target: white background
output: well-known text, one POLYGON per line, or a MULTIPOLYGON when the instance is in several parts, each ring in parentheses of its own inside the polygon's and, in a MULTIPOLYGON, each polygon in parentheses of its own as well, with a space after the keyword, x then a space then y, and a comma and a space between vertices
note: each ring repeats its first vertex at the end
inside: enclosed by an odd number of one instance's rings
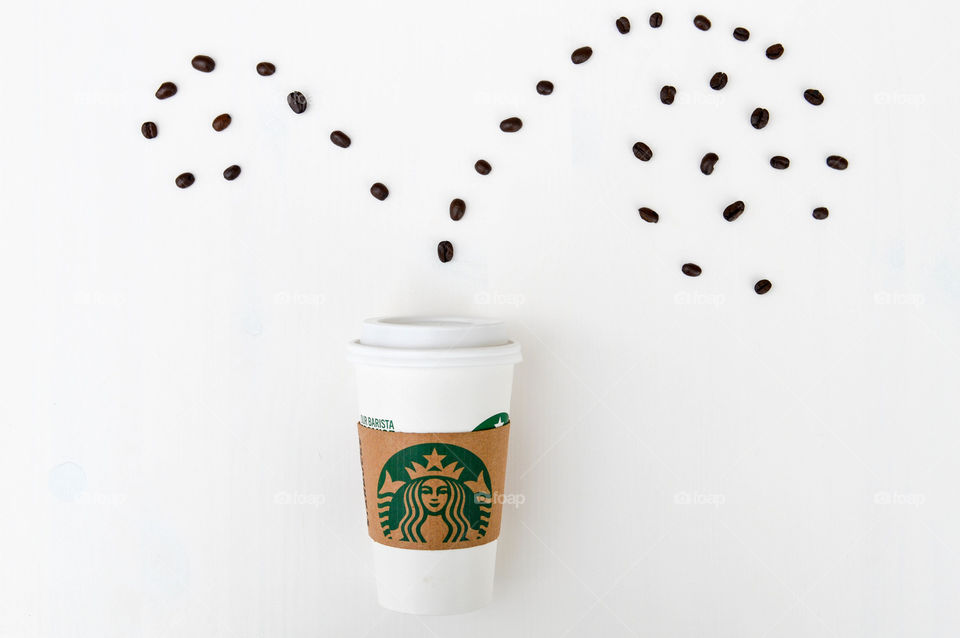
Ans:
POLYGON ((0 107, 0 326, 0 637, 543 636, 954 636, 960 628, 957 395, 960 300, 958 156, 956 7, 943 2, 492 2, 199 3, 7 3, 0 29, 4 89, 0 107), (380 610, 375 601, 359 480, 354 382, 342 348, 364 317, 411 312, 503 316, 526 356, 516 375, 508 490, 525 502, 504 514, 495 603, 466 617, 416 618, 380 610), (291 89, 309 96, 309 110, 296 117, 284 102, 291 89), (765 131, 750 129, 748 115, 759 104, 772 112, 765 131), (729 224, 719 214, 735 198, 747 201, 746 214, 729 224), (179 95, 160 103, 152 94, 164 79, 178 83, 179 95), (596 50, 588 64, 573 67, 568 54, 585 43, 596 50), (655 159, 644 165, 629 150, 637 139, 650 143, 655 159), (441 265, 434 248, 442 238, 454 242, 456 259, 441 265), (447 218, 448 202, 459 195, 469 206, 462 222, 447 218), (515 114, 525 121, 521 133, 503 135, 497 122, 515 114), (210 76, 189 67, 198 52, 218 60, 210 76), (710 178, 696 168, 707 150, 722 157, 710 178), (808 86, 822 89, 827 102, 815 109, 800 97, 808 86), (730 75, 728 88, 714 93, 706 81, 718 69, 730 75), (192 189, 178 190, 172 178, 188 169, 198 176, 192 189), (374 180, 388 184, 392 195, 380 203, 367 192, 374 180), (145 141, 138 129, 144 119, 158 122, 160 137, 145 141), (645 224, 635 211, 644 204, 660 212, 660 224, 645 224), (679 87, 676 105, 659 104, 660 85, 679 87), (851 160, 843 174, 823 165, 832 152, 851 160), (348 151, 328 142, 334 128, 353 136, 348 151), (277 64, 276 76, 260 78, 253 67, 264 58, 277 64), (234 124, 217 135, 208 123, 225 110, 234 124), (630 35, 617 34, 613 20, 624 13, 634 21, 630 35), (762 52, 779 40, 787 53, 773 63, 762 52), (787 172, 767 166, 774 153, 792 158, 787 172), (686 260, 704 267, 698 280, 679 273, 686 260), (706 34, 690 22, 701 11, 714 21, 706 34), (486 178, 471 169, 480 156, 495 166, 486 178), (235 183, 219 176, 233 162, 244 168, 235 183), (550 98, 533 91, 544 77, 557 85, 550 98), (763 298, 751 289, 762 276, 775 285, 763 298), (729 36, 741 24, 754 34, 745 44, 729 36), (666 15, 661 30, 646 25, 653 9, 666 15), (809 211, 829 206, 830 219, 815 222, 809 211))

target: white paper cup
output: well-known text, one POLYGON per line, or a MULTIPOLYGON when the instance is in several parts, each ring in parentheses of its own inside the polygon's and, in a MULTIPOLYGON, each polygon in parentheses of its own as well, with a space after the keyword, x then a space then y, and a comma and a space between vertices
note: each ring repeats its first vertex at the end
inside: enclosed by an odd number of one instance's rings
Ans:
MULTIPOLYGON (((521 360, 519 345, 508 340, 502 321, 472 318, 413 317, 372 319, 362 324, 361 338, 348 346, 348 358, 356 367, 361 423, 370 423, 402 433, 468 432, 493 415, 509 412, 514 365, 521 360)), ((467 612, 488 604, 492 597, 497 540, 468 548, 437 550, 413 550, 387 546, 371 539, 379 603, 386 608, 411 614, 451 614, 467 612)))

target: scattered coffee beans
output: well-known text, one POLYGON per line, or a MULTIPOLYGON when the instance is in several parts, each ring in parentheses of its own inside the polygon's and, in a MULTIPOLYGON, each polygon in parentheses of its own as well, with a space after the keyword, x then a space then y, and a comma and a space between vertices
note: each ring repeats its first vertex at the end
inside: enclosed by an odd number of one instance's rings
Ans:
POLYGON ((449 212, 450 218, 455 221, 459 221, 464 216, 466 209, 466 204, 461 198, 455 198, 450 202, 449 212))
POLYGON ((806 101, 813 105, 818 106, 824 102, 824 98, 822 94, 819 90, 813 89, 806 89, 803 95, 806 101))
POLYGON ((696 277, 701 275, 702 269, 697 265, 693 263, 687 263, 682 266, 681 270, 684 274, 690 277, 696 277))
POLYGON ((183 189, 187 188, 193 184, 195 180, 194 174, 186 172, 176 176, 175 183, 179 188, 183 189))
POLYGON ((490 163, 485 160, 481 159, 476 162, 474 167, 477 172, 482 175, 488 175, 492 171, 492 167, 490 163))
POLYGON ((660 95, 660 99, 662 103, 666 105, 670 105, 674 102, 677 91, 675 87, 668 85, 661 87, 660 95))
POLYGON ((274 74, 276 70, 275 64, 268 62, 261 62, 256 65, 256 70, 259 75, 264 76, 270 76, 274 74))
POLYGON ((741 41, 746 41, 750 38, 750 33, 748 29, 741 27, 737 27, 733 32, 733 36, 736 40, 741 41))
POLYGON ((663 21, 663 15, 659 12, 655 12, 650 15, 649 19, 649 23, 652 28, 658 28, 662 25, 663 21))
POLYGON ((440 262, 446 263, 452 260, 454 252, 453 246, 451 242, 445 240, 440 242, 437 247, 437 251, 440 262))
POLYGON ((838 170, 845 170, 848 166, 848 161, 844 157, 837 155, 830 155, 826 160, 827 165, 831 168, 838 170))
POLYGON ((382 201, 386 199, 389 194, 389 190, 384 184, 377 182, 372 185, 370 189, 371 194, 377 199, 382 201))
POLYGON ((571 59, 574 64, 581 64, 589 60, 592 55, 593 51, 591 47, 586 46, 576 49, 571 55, 571 59))
POLYGON ((143 136, 147 139, 152 139, 156 137, 158 133, 157 125, 153 122, 147 122, 143 123, 141 127, 141 132, 143 136))
POLYGON ((351 138, 346 134, 338 130, 336 130, 330 133, 330 139, 332 143, 342 148, 348 148, 351 144, 351 138))
POLYGON ((629 33, 631 27, 630 22, 628 18, 622 16, 616 20, 616 26, 620 34, 625 34, 629 33))
POLYGON ((645 207, 641 207, 639 210, 639 214, 641 218, 645 221, 649 223, 657 223, 659 220, 659 216, 657 212, 649 208, 645 207))
POLYGON ((511 117, 503 120, 500 124, 500 129, 504 132, 510 133, 519 131, 522 127, 523 124, 521 119, 517 117, 511 117))
POLYGON ((772 45, 766 49, 766 56, 768 59, 775 60, 782 56, 784 52, 784 48, 782 44, 777 43, 777 44, 772 45))
POLYGON ((775 156, 770 159, 770 165, 775 169, 779 170, 783 170, 789 167, 790 163, 789 159, 783 156, 775 156))
POLYGON ((720 72, 716 72, 711 78, 709 82, 710 87, 714 90, 719 90, 723 89, 726 85, 728 81, 728 77, 726 73, 720 72))
POLYGON ((812 214, 813 218, 818 220, 822 220, 827 218, 829 214, 828 208, 824 207, 818 207, 812 210, 812 214))
POLYGON ((235 180, 239 176, 241 172, 241 168, 237 165, 232 165, 223 170, 223 176, 226 180, 231 181, 235 180))
POLYGON ((762 279, 757 282, 754 287, 755 292, 759 295, 765 294, 772 289, 772 285, 770 281, 766 279, 762 279))
POLYGON ((751 125, 756 129, 762 129, 769 123, 769 113, 767 109, 757 107, 752 113, 750 119, 751 125))
POLYGON ((213 119, 212 125, 213 129, 218 132, 222 131, 228 127, 232 121, 231 115, 225 113, 220 115, 213 119))
POLYGON ((705 175, 710 175, 714 172, 715 165, 719 159, 719 157, 716 153, 710 152, 703 156, 700 165, 701 172, 705 175))
POLYGON ((708 31, 711 27, 711 23, 709 19, 702 15, 697 15, 694 19, 694 25, 699 29, 703 31, 708 31))
POLYGON ((727 206, 723 212, 723 216, 726 221, 731 222, 737 219, 745 210, 745 203, 739 199, 738 201, 734 202, 727 206))
POLYGON ((207 73, 212 72, 215 67, 215 62, 211 57, 204 55, 197 55, 192 60, 191 64, 196 70, 207 73))
POLYGON ((171 97, 177 93, 177 86, 172 82, 163 82, 157 90, 155 94, 157 98, 162 100, 171 97))
POLYGON ((302 114, 307 108, 307 99, 300 91, 292 91, 287 97, 288 104, 295 114, 302 114))
POLYGON ((649 146, 642 142, 636 142, 633 146, 633 152, 637 159, 645 162, 651 160, 653 153, 649 146))
POLYGON ((552 82, 545 80, 543 80, 537 83, 536 88, 538 94, 546 96, 552 94, 554 86, 552 82))

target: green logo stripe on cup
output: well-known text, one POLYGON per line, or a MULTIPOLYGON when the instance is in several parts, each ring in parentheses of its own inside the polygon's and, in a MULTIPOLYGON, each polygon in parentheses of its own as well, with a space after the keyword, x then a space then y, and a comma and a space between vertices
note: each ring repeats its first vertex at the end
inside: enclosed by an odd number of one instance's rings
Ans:
POLYGON ((490 429, 508 424, 510 421, 509 416, 506 412, 502 412, 488 418, 473 429, 473 431, 480 431, 490 429))

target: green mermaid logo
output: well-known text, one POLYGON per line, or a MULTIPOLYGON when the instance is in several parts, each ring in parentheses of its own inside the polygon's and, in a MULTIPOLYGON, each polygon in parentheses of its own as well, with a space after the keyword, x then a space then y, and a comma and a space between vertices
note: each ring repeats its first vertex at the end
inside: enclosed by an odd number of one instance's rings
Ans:
POLYGON ((386 539, 428 544, 453 543, 476 540, 486 534, 491 512, 491 489, 488 483, 488 471, 482 460, 467 449, 455 445, 436 443, 425 443, 408 447, 391 456, 381 470, 378 484, 377 501, 380 524, 386 539))

